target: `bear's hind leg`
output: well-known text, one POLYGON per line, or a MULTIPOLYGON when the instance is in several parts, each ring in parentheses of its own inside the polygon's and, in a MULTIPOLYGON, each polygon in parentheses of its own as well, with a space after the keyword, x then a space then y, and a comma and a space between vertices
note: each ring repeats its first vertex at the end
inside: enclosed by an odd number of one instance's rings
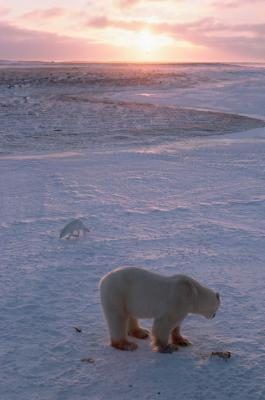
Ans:
POLYGON ((139 339, 145 339, 149 337, 149 331, 146 329, 140 327, 136 318, 131 317, 129 318, 128 327, 128 334, 139 339))
POLYGON ((171 353, 178 350, 177 346, 168 343, 170 332, 176 321, 171 319, 171 317, 167 315, 163 315, 165 316, 155 319, 154 321, 152 329, 152 340, 153 350, 156 351, 163 353, 171 353))
POLYGON ((108 319, 108 323, 110 332, 111 346, 115 348, 120 350, 131 351, 136 350, 138 346, 134 343, 127 340, 127 326, 128 322, 126 317, 121 315, 115 314, 114 316, 112 313, 111 318, 108 319))
POLYGON ((180 327, 175 327, 171 332, 171 336, 172 344, 176 345, 177 346, 187 346, 191 345, 191 342, 187 339, 181 336, 180 331, 180 327))

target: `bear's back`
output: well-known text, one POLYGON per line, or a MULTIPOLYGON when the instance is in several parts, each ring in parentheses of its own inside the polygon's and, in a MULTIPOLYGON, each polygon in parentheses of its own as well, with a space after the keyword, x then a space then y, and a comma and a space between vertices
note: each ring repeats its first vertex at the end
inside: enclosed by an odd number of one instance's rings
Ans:
POLYGON ((152 318, 157 317, 164 313, 168 308, 171 301, 172 289, 172 277, 165 277, 147 270, 134 267, 128 267, 114 270, 102 278, 100 285, 102 303, 109 303, 105 305, 108 306, 110 302, 116 307, 120 306, 121 301, 124 308, 130 315, 140 318, 152 318))

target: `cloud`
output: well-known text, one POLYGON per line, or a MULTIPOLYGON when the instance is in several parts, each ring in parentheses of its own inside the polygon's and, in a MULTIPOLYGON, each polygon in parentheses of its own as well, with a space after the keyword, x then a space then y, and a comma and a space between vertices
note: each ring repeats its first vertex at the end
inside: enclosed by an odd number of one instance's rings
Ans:
POLYGON ((198 23, 170 26, 166 26, 168 32, 176 38, 180 37, 185 40, 188 40, 194 44, 206 47, 213 50, 221 52, 231 59, 233 57, 234 60, 240 59, 244 59, 247 61, 256 60, 265 61, 265 24, 249 24, 227 25, 217 22, 212 18, 208 18, 197 22, 198 23))
POLYGON ((34 20, 38 19, 43 20, 56 18, 65 16, 67 13, 68 12, 64 9, 59 7, 52 7, 54 8, 44 9, 40 9, 34 10, 30 12, 23 15, 22 18, 30 20, 34 20))
POLYGON ((86 23, 87 27, 90 27, 98 29, 111 28, 121 29, 131 31, 138 31, 147 27, 149 24, 144 21, 140 20, 123 20, 119 19, 113 20, 108 18, 104 16, 100 16, 88 20, 86 23))
POLYGON ((111 61, 117 59, 121 54, 121 49, 119 49, 114 46, 109 46, 104 44, 96 43, 83 39, 79 39, 58 35, 52 33, 23 29, 15 26, 8 23, 0 22, 0 53, 2 59, 21 60, 53 60, 58 61, 62 60, 77 61, 84 60, 93 61, 102 60, 111 61))
MULTIPOLYGON (((137 4, 142 3, 148 3, 157 2, 161 2, 161 5, 164 5, 165 1, 166 0, 115 0, 115 3, 118 7, 123 8, 132 7, 137 4)), ((185 0, 174 0, 177 2, 183 1, 185 0)))
POLYGON ((203 18, 199 20, 187 23, 176 23, 178 24, 164 22, 158 23, 157 22, 149 23, 142 20, 119 20, 121 19, 112 20, 105 17, 98 17, 87 21, 87 26, 98 29, 112 28, 138 32, 141 30, 146 29, 158 35, 165 34, 178 41, 188 41, 194 45, 206 47, 215 51, 219 50, 224 53, 234 54, 234 58, 245 56, 248 60, 252 57, 256 59, 265 60, 265 24, 241 24, 233 25, 225 24, 211 17, 203 18))
POLYGON ((10 13, 10 9, 9 8, 0 6, 0 17, 2 17, 8 15, 10 13))
MULTIPOLYGON (((212 2, 212 6, 213 6, 220 9, 227 9, 231 8, 231 9, 245 6, 250 4, 250 1, 248 0, 225 0, 219 1, 221 0, 217 0, 212 2)), ((256 3, 264 4, 264 0, 251 0, 251 4, 256 3)))
POLYGON ((239 3, 236 1, 225 1, 219 2, 221 1, 216 1, 212 3, 212 7, 213 5, 214 7, 223 9, 226 8, 235 8, 239 7, 239 3))
MULTIPOLYGON (((85 28, 86 35, 93 30, 93 37, 98 37, 94 30, 100 30, 100 37, 104 39, 104 30, 108 28, 120 31, 139 32, 146 29, 156 35, 165 35, 174 40, 177 46, 180 41, 190 42, 194 46, 194 52, 199 48, 206 49, 205 54, 215 54, 227 59, 254 60, 265 61, 265 23, 241 23, 229 24, 210 17, 204 18, 186 23, 158 22, 147 22, 143 19, 135 18, 128 19, 116 18, 111 19, 104 15, 99 15, 84 22, 83 27, 79 23, 80 32, 85 28)), ((132 54, 129 48, 115 46, 113 43, 105 44, 83 38, 78 38, 42 31, 22 28, 2 20, 0 24, 0 52, 1 58, 47 60, 73 60, 107 61, 131 59, 132 54)), ((53 18, 65 15, 66 10, 62 8, 52 8, 45 10, 36 10, 28 14, 29 18, 36 14, 40 18, 53 18)), ((174 51, 174 44, 171 49, 174 51)))
POLYGON ((120 7, 122 8, 127 7, 133 6, 134 4, 139 3, 140 0, 116 0, 116 4, 120 7))
POLYGON ((224 30, 227 28, 222 24, 209 17, 201 19, 197 21, 186 23, 176 23, 178 24, 163 22, 147 22, 143 20, 137 19, 126 20, 118 19, 110 19, 104 16, 99 16, 94 18, 90 19, 86 22, 86 26, 98 29, 113 28, 117 29, 121 29, 131 31, 138 31, 144 29, 149 29, 154 32, 158 34, 170 34, 174 36, 177 35, 185 36, 191 33, 196 32, 210 32, 224 30))

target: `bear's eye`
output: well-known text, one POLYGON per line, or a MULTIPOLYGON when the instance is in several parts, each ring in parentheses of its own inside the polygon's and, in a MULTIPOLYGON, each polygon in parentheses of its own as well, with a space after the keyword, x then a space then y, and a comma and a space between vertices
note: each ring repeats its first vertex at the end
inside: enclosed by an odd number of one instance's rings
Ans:
POLYGON ((220 295, 217 291, 216 296, 217 300, 220 301, 220 295))

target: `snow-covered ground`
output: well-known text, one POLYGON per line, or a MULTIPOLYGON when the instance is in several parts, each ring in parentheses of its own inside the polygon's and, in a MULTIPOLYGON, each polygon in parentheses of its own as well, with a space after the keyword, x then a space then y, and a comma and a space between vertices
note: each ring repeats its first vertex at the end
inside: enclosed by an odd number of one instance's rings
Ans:
MULTIPOLYGON (((4 400, 130 400, 136 398, 143 400, 265 399, 265 335, 264 305, 265 299, 265 108, 265 68, 261 66, 103 66, 44 66, 27 68, 3 67, 0 71, 0 250, 0 310, 0 353, 1 357, 0 398, 4 400), (138 341, 139 349, 134 352, 120 352, 109 347, 107 328, 101 312, 98 289, 99 279, 107 272, 119 266, 143 267, 164 274, 186 273, 220 292, 222 305, 214 321, 190 315, 183 325, 183 333, 193 342, 193 346, 168 355, 151 352, 149 341, 138 341), (91 231, 80 239, 59 240, 60 231, 72 218, 80 218, 91 231), (228 361, 210 356, 211 351, 231 351, 232 357, 228 361), (85 358, 91 358, 90 362, 81 362, 85 358)), ((151 321, 143 321, 143 326, 150 327, 151 321)))

